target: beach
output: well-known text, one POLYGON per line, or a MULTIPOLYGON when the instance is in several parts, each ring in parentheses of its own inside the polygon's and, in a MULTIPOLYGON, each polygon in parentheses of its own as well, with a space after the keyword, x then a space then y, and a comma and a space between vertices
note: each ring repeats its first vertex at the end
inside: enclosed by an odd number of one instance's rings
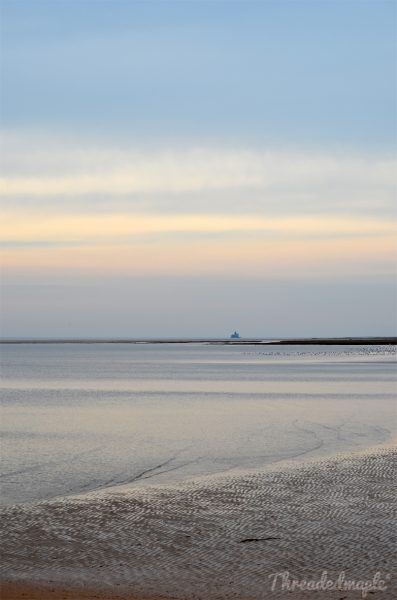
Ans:
POLYGON ((124 594, 111 594, 108 592, 103 592, 92 590, 90 591, 78 589, 70 589, 48 586, 39 586, 17 583, 6 582, 1 585, 0 591, 2 600, 161 600, 161 598, 144 598, 140 596, 132 595, 130 593, 124 594))
POLYGON ((13 344, 4 346, 2 389, 1 552, 2 600, 249 600, 322 598, 329 600, 396 597, 393 578, 394 525, 393 518, 393 467, 396 461, 395 376, 395 348, 382 346, 277 346, 268 348, 190 344, 91 344, 13 344))
MULTIPOLYGON (((314 591, 296 588, 291 580, 321 581, 344 582, 376 581, 381 588, 366 591, 369 598, 397 598, 392 576, 394 547, 393 495, 395 480, 393 476, 397 455, 396 446, 380 446, 369 451, 296 465, 274 466, 262 472, 251 472, 209 477, 183 484, 160 485, 134 489, 128 486, 68 499, 58 499, 27 505, 15 505, 3 509, 3 533, 2 562, 3 578, 53 589, 38 597, 42 599, 137 598, 171 598, 187 600, 311 598, 314 591), (76 590, 69 596, 64 590, 68 588, 76 590)), ((320 590, 323 599, 359 598, 363 595, 359 589, 345 590, 320 590)), ((5 587, 2 599, 35 598, 33 593, 23 596, 24 587, 12 589, 5 587)))

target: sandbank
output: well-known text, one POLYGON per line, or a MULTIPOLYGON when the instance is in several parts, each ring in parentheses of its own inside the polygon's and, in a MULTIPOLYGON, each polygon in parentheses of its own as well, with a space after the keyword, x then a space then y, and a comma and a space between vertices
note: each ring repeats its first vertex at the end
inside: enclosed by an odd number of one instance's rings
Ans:
POLYGON ((115 489, 72 498, 10 506, 3 510, 2 579, 18 583, 3 587, 2 600, 28 599, 33 600, 88 600, 95 599, 143 600, 164 598, 182 600, 266 600, 319 598, 323 600, 363 598, 360 589, 331 589, 318 592, 308 589, 289 589, 292 580, 318 582, 322 577, 331 581, 371 581, 378 574, 383 584, 367 592, 367 597, 382 600, 397 598, 396 586, 393 580, 395 545, 394 496, 397 447, 377 447, 365 452, 297 465, 280 466, 261 472, 237 473, 193 481, 187 484, 115 489), (284 585, 280 576, 272 589, 275 574, 288 572, 284 585))

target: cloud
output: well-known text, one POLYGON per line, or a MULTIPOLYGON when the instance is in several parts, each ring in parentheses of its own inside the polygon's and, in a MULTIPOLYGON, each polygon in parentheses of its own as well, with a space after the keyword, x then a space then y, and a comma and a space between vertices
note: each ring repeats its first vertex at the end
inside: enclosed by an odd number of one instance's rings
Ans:
POLYGON ((336 236, 369 235, 375 236, 384 235, 393 236, 395 229, 392 222, 385 219, 323 217, 279 217, 241 216, 220 214, 216 215, 146 215, 139 214, 85 215, 48 215, 40 211, 21 215, 20 211, 4 211, 0 212, 1 227, 0 232, 2 239, 12 242, 39 241, 44 239, 45 242, 63 240, 76 243, 99 242, 113 244, 120 240, 139 238, 148 234, 181 233, 191 234, 224 233, 237 233, 241 235, 259 234, 263 237, 276 235, 283 238, 291 236, 303 239, 313 236, 327 238, 336 236))
POLYGON ((173 193, 178 194, 216 190, 260 190, 277 195, 293 192, 299 196, 325 191, 330 187, 335 187, 344 194, 355 196, 362 191, 385 195, 395 186, 397 161, 391 156, 375 157, 368 155, 348 155, 335 152, 312 153, 283 150, 246 149, 210 146, 201 148, 191 147, 153 150, 149 148, 117 147, 105 144, 90 144, 63 139, 57 140, 39 137, 35 143, 32 137, 9 133, 5 135, 4 146, 3 176, 0 181, 0 191, 4 196, 59 197, 68 197, 105 194, 114 198, 120 195, 133 194, 173 193))
POLYGON ((180 276, 214 274, 218 276, 232 276, 243 280, 247 277, 262 278, 277 277, 287 280, 300 278, 326 280, 365 277, 389 277, 393 273, 395 262, 395 237, 383 237, 363 236, 353 238, 331 239, 286 239, 282 240, 252 239, 228 240, 214 239, 203 241, 197 238, 163 240, 159 238, 150 241, 140 240, 103 245, 99 243, 59 247, 4 248, 2 252, 4 274, 21 273, 24 277, 29 273, 47 273, 51 280, 55 274, 62 274, 61 277, 102 275, 106 278, 116 276, 176 275, 180 276))
POLYGON ((395 160, 389 156, 351 155, 332 152, 315 153, 276 149, 213 147, 137 148, 72 140, 7 133, 4 139, 5 157, 2 182, 3 206, 1 213, 1 232, 5 269, 9 272, 90 272, 136 274, 232 274, 238 276, 295 278, 351 277, 368 274, 390 277, 394 271, 395 227, 393 200, 395 188, 395 160))

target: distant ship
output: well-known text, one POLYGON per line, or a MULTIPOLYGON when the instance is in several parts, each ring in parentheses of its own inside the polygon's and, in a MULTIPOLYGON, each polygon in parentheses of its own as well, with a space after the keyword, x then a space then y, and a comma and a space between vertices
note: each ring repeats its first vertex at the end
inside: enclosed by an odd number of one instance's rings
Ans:
POLYGON ((233 339, 240 339, 241 336, 240 336, 239 332, 235 331, 231 334, 230 338, 233 339))

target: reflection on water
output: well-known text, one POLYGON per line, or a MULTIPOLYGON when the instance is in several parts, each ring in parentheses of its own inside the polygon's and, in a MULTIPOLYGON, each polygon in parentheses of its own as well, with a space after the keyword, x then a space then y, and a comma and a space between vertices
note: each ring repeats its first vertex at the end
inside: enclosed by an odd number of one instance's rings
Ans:
POLYGON ((2 345, 2 445, 3 465, 1 473, 2 501, 6 504, 66 495, 129 482, 167 482, 239 468, 256 468, 285 458, 322 456, 364 447, 382 441, 395 434, 396 425, 394 405, 396 387, 395 348, 353 347, 279 347, 271 348, 192 345, 72 345, 2 345))

